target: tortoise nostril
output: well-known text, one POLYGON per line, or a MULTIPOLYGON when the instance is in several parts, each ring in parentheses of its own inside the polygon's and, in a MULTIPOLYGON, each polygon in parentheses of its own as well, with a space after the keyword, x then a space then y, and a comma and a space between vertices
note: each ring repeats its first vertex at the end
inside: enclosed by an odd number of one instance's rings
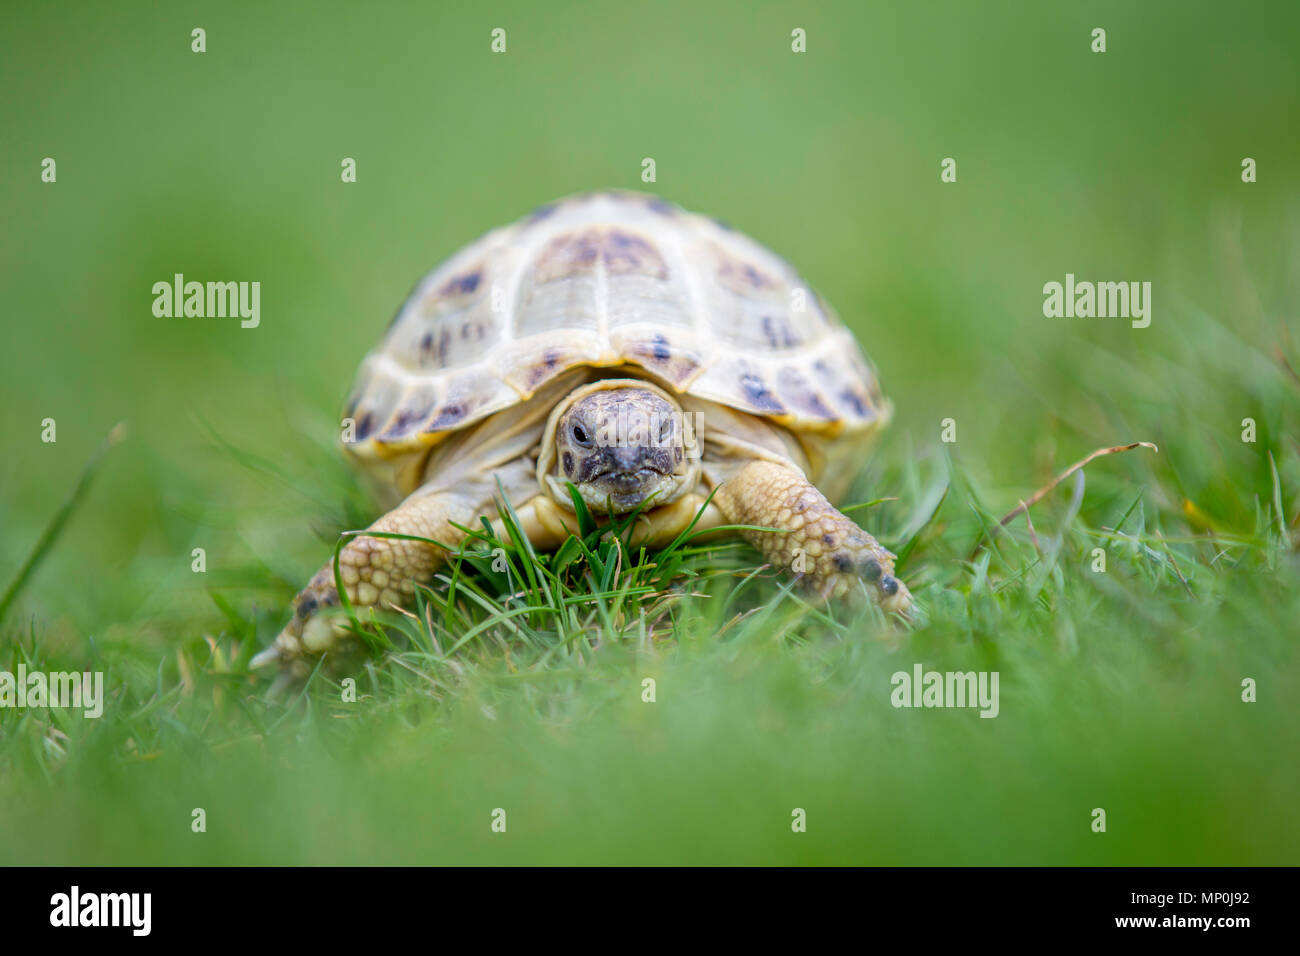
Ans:
POLYGON ((879 563, 874 559, 869 559, 862 565, 862 577, 869 582, 873 582, 880 578, 882 574, 882 569, 879 563))

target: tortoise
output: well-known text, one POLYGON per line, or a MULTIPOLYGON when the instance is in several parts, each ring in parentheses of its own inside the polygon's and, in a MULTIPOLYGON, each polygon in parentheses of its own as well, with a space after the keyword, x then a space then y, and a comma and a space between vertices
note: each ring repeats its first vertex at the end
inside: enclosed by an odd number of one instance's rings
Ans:
MULTIPOLYGON (((895 556, 831 504, 844 496, 872 440, 891 416, 874 370, 845 325, 784 259, 724 224, 644 193, 602 192, 553 202, 467 246, 419 281, 363 364, 346 407, 344 447, 391 508, 367 530, 419 536, 439 543, 357 535, 340 550, 340 574, 352 605, 363 608, 408 602, 484 515, 505 535, 497 509, 501 492, 516 510, 520 529, 538 550, 557 548, 577 525, 571 485, 596 515, 625 515, 639 508, 637 539, 652 547, 672 540, 699 514, 697 530, 749 525, 741 534, 774 566, 797 573, 825 600, 863 591, 884 611, 907 613, 912 596, 893 572, 895 556)), ((299 672, 346 633, 330 608, 339 603, 331 560, 295 598, 292 619, 254 665, 277 662, 299 672)))

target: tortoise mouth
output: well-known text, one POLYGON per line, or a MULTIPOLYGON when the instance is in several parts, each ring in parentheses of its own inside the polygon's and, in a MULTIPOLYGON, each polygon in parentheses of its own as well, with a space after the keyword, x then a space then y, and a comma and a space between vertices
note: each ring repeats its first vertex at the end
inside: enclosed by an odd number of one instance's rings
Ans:
POLYGON ((629 512, 649 502, 652 507, 658 504, 662 498, 672 497, 677 485, 675 477, 654 467, 644 466, 633 470, 615 470, 604 472, 579 486, 580 493, 590 506, 603 512, 612 508, 612 512, 618 514, 629 512))
POLYGON ((648 466, 629 471, 609 471, 592 477, 587 483, 601 492, 606 492, 622 497, 639 496, 643 497, 660 488, 665 479, 669 477, 667 473, 652 467, 648 466))
POLYGON ((597 471, 590 476, 589 481, 615 485, 622 487, 635 487, 671 474, 656 463, 648 462, 640 467, 630 470, 611 468, 607 468, 597 471))

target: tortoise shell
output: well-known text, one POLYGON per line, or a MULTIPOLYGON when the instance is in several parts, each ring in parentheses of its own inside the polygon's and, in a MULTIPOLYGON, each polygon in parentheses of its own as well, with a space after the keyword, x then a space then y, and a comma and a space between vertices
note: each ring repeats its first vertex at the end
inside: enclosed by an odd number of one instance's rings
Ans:
POLYGON ((386 462, 423 453, 450 433, 527 400, 551 379, 577 367, 630 367, 671 390, 775 420, 796 432, 817 432, 822 438, 876 429, 890 413, 875 374, 850 332, 790 265, 769 250, 722 223, 643 194, 618 192, 582 195, 542 206, 520 222, 489 232, 422 278, 391 322, 381 343, 363 362, 345 414, 355 422, 348 450, 363 461, 386 462))

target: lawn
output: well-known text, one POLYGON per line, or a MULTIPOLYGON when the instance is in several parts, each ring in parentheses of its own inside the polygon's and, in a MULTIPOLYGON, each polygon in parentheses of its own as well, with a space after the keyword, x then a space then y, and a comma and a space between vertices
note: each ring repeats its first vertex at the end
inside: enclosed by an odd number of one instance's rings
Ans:
POLYGON ((0 596, 0 671, 102 671, 104 714, 0 706, 0 863, 698 863, 1293 864, 1300 859, 1300 720, 1300 302, 1299 11, 1294 4, 901 5, 672 3, 616 9, 570 3, 356 8, 348 4, 35 6, 8 13, 0 38, 0 291, 6 304, 0 373, 0 596), (476 540, 408 615, 359 622, 371 643, 355 671, 321 670, 279 694, 246 664, 282 627, 295 591, 375 506, 334 445, 355 366, 419 276, 471 239, 557 196, 604 186, 652 191, 748 232, 795 263, 859 336, 895 406, 895 419, 853 486, 854 517, 896 553, 919 608, 910 623, 808 598, 740 543, 690 539, 651 555, 594 532, 551 556, 510 549, 508 571, 492 569, 493 540, 476 540), (261 322, 154 316, 152 286, 174 277, 261 283, 261 322), (924 671, 998 673, 998 712, 894 707, 894 674, 924 671), (1150 281, 1150 321, 1044 315, 1045 284, 1150 281), (1052 484, 1094 449, 1152 443, 1099 458, 1052 484), (507 30, 506 53, 490 51, 493 28, 507 30), (1091 52, 1093 28, 1107 29, 1107 51, 1091 52), (791 52, 792 29, 806 30, 807 53, 791 52), (193 28, 206 29, 206 53, 191 52, 193 28))

